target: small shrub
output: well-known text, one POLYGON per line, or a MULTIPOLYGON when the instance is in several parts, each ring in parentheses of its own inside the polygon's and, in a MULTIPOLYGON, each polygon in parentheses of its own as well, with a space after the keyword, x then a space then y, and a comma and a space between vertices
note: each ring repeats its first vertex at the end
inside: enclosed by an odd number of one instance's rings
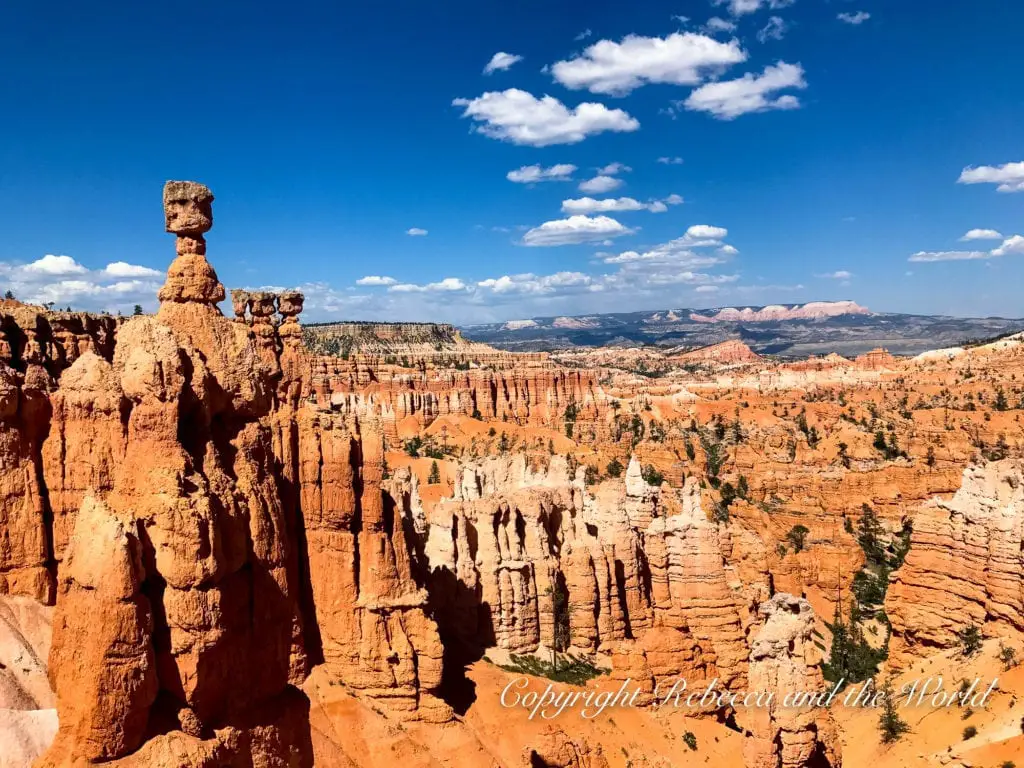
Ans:
POLYGON ((554 661, 546 661, 535 656, 511 654, 510 663, 506 665, 499 665, 503 670, 519 674, 526 674, 574 685, 583 685, 589 680, 606 673, 588 661, 570 654, 554 654, 554 661))
POLYGON ((964 656, 968 657, 973 655, 979 651, 981 647, 981 636, 980 629, 974 625, 970 625, 960 632, 958 635, 961 645, 961 649, 964 656))
POLYGON ((1003 665, 1004 671, 1008 671, 1018 665, 1019 663, 1016 657, 1016 652, 1014 648, 1004 645, 1000 640, 1000 649, 998 655, 999 659, 1003 665))
POLYGON ((698 748, 696 736, 691 731, 687 731, 683 734, 682 739, 687 746, 693 751, 697 751, 698 748))
POLYGON ((977 728, 973 726, 967 726, 963 731, 963 740, 969 740, 977 735, 977 728))
POLYGON ((899 740, 906 733, 910 730, 909 725, 899 717, 896 699, 893 690, 891 678, 886 678, 881 691, 884 697, 883 702, 883 710, 879 720, 879 729, 881 733, 883 743, 889 744, 899 740))
POLYGON ((655 486, 660 486, 664 481, 664 475, 660 472, 652 465, 648 464, 643 467, 641 471, 641 476, 648 485, 655 486))
POLYGON ((806 538, 810 531, 806 526, 800 525, 794 525, 786 535, 786 539, 792 546, 795 553, 801 552, 805 548, 806 538))

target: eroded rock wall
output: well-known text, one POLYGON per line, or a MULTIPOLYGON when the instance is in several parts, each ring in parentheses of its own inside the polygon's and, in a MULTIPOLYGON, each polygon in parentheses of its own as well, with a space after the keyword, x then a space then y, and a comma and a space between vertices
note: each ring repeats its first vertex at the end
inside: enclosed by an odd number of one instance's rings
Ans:
POLYGON ((988 635, 1019 639, 1024 631, 1024 549, 1024 464, 1015 458, 966 468, 961 487, 950 500, 936 499, 923 505, 913 517, 911 547, 904 566, 894 573, 885 604, 893 629, 891 652, 896 663, 906 664, 914 657, 958 645, 958 635, 972 625, 988 635))

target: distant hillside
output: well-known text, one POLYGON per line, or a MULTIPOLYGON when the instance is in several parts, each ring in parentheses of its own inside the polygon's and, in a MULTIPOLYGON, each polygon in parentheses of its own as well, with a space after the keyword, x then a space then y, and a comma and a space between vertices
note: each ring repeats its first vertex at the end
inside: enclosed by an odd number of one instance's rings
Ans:
POLYGON ((468 326, 461 329, 466 338, 512 351, 535 351, 565 349, 583 346, 629 346, 648 345, 695 348, 708 346, 732 339, 741 340, 757 353, 793 357, 834 353, 852 357, 882 346, 894 354, 905 355, 1024 330, 1024 319, 968 318, 873 312, 851 301, 836 302, 813 302, 801 305, 771 305, 698 310, 682 308, 626 313, 591 314, 575 317, 538 317, 495 324, 468 326))
POLYGON ((472 347, 453 326, 447 324, 419 323, 339 322, 303 324, 304 340, 307 347, 317 353, 345 357, 351 352, 374 353, 386 353, 396 350, 404 350, 414 345, 425 346, 439 350, 472 347))

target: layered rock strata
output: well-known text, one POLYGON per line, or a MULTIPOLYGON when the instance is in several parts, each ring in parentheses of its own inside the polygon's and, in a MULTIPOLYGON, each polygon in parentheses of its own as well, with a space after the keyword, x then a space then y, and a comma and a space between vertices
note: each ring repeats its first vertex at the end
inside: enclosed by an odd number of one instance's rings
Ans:
POLYGON ((893 574, 886 601, 886 610, 893 627, 891 654, 899 665, 935 650, 959 646, 961 633, 972 625, 987 635, 1020 640, 1024 629, 1024 488, 1024 465, 1020 460, 1008 459, 966 468, 961 487, 950 500, 935 499, 923 505, 912 518, 911 547, 904 566, 893 574))

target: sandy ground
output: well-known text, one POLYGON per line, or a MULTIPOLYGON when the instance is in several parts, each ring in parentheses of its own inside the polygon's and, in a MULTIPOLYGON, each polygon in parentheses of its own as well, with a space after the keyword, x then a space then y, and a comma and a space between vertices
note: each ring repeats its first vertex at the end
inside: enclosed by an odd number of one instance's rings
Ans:
POLYGON ((842 735, 844 768, 880 768, 940 765, 998 768, 1008 760, 1024 767, 1024 664, 1006 673, 996 657, 999 649, 998 641, 985 642, 982 651, 970 659, 964 659, 956 650, 937 654, 905 671, 895 678, 896 690, 914 679, 942 677, 947 690, 957 690, 961 680, 979 677, 987 687, 993 678, 998 678, 998 688, 989 699, 987 708, 976 708, 965 720, 963 708, 904 707, 900 709, 900 715, 912 729, 896 744, 882 745, 879 738, 877 710, 838 707, 834 710, 842 735), (967 740, 963 739, 963 731, 968 725, 977 728, 977 735, 967 740))
MULTIPOLYGON (((448 726, 413 723, 402 724, 386 718, 349 694, 343 687, 331 685, 316 671, 304 687, 313 701, 312 718, 318 765, 400 765, 406 768, 433 766, 499 766, 510 768, 528 765, 530 748, 550 738, 552 730, 561 730, 578 745, 598 746, 612 768, 647 766, 742 766, 743 736, 710 718, 687 717, 678 709, 655 714, 648 710, 623 708, 608 710, 594 719, 581 718, 578 711, 568 711, 548 720, 537 717, 531 720, 527 709, 501 706, 501 691, 518 676, 483 661, 471 665, 466 672, 475 698, 464 715, 448 726), (697 738, 697 751, 692 751, 681 739, 688 730, 697 738)), ((603 677, 590 682, 603 690, 619 686, 603 677)), ((531 689, 542 691, 549 681, 532 677, 531 689)), ((554 684, 558 690, 578 690, 571 686, 554 684)))

